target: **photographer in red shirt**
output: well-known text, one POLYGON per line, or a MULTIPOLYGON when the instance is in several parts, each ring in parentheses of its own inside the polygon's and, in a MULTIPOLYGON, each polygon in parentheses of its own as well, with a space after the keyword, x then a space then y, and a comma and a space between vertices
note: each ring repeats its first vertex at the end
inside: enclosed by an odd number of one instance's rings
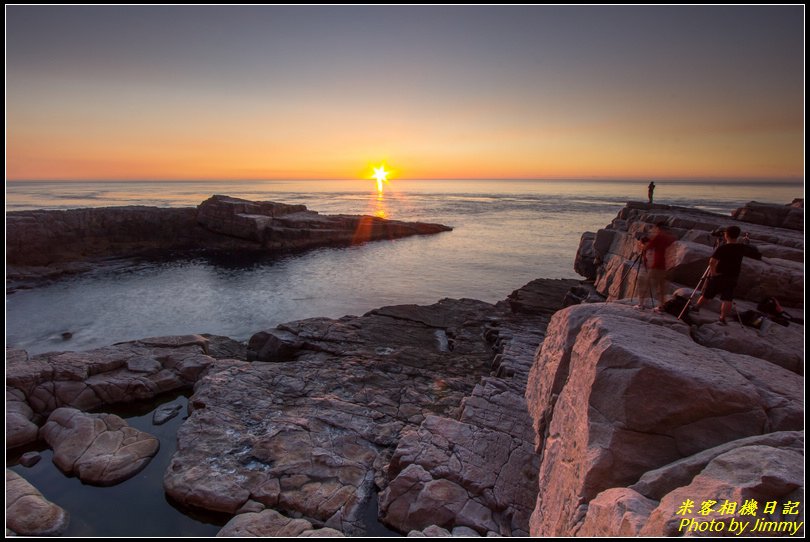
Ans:
POLYGON ((667 252, 670 246, 675 242, 675 238, 667 232, 668 226, 666 222, 657 222, 653 228, 652 235, 649 239, 642 239, 642 248, 644 252, 645 264, 647 268, 647 281, 642 287, 640 294, 640 308, 644 309, 647 293, 651 296, 654 289, 658 297, 658 304, 657 311, 661 312, 666 301, 667 280, 666 276, 667 266, 667 252), (652 250, 652 258, 647 257, 652 250))

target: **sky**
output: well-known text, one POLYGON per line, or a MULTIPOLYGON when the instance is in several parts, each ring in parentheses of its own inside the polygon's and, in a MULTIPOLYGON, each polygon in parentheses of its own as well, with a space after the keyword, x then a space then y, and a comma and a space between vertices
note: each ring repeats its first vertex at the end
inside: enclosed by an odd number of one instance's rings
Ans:
POLYGON ((564 179, 735 179, 804 180, 804 6, 557 7, 213 6, 6 6, 6 180, 117 179, 366 179, 381 162, 398 177, 418 179, 501 178, 564 179))

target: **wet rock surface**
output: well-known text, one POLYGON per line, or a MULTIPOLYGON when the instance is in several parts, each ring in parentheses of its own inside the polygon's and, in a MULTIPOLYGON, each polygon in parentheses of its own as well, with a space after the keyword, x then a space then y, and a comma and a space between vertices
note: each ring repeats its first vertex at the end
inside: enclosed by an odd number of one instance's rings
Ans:
POLYGON ((53 461, 65 474, 74 474, 85 483, 104 486, 115 485, 133 476, 143 469, 158 450, 159 442, 157 438, 131 427, 120 417, 110 414, 87 414, 72 408, 63 407, 53 411, 41 431, 42 437, 54 451, 53 461))
POLYGON ((22 477, 10 470, 6 469, 6 528, 15 534, 26 536, 56 536, 60 534, 67 528, 69 521, 69 515, 65 510, 45 499, 39 491, 22 477))

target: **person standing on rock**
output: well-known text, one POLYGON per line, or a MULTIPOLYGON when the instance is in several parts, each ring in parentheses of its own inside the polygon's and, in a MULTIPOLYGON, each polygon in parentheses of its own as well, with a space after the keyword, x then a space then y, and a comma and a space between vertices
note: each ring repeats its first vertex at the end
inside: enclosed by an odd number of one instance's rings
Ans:
POLYGON ((656 186, 655 185, 653 181, 652 180, 648 186, 648 197, 649 205, 653 205, 653 194, 656 186))
POLYGON ((755 247, 738 242, 741 229, 737 226, 726 227, 723 233, 725 243, 716 249, 709 261, 709 277, 705 288, 695 307, 698 311, 707 299, 712 299, 719 293, 721 301, 721 309, 719 323, 725 326, 732 309, 734 293, 741 270, 742 260, 744 256, 761 259, 761 255, 755 247))
POLYGON ((644 309, 648 293, 651 297, 654 290, 658 298, 659 303, 656 310, 661 312, 666 301, 667 281, 667 253, 670 246, 675 242, 675 238, 668 232, 668 224, 662 221, 655 224, 652 231, 652 236, 646 240, 642 240, 642 248, 644 252, 645 262, 649 262, 647 268, 646 280, 640 291, 640 308, 644 309), (648 257, 652 250, 652 260, 648 257))

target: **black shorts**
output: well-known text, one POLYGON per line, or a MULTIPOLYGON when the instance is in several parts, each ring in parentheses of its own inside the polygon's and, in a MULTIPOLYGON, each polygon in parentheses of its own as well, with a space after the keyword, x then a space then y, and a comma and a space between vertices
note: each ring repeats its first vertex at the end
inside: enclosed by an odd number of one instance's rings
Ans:
POLYGON ((703 297, 707 299, 712 299, 719 293, 721 301, 732 301, 737 282, 738 277, 725 275, 716 275, 709 278, 703 293, 703 297))

